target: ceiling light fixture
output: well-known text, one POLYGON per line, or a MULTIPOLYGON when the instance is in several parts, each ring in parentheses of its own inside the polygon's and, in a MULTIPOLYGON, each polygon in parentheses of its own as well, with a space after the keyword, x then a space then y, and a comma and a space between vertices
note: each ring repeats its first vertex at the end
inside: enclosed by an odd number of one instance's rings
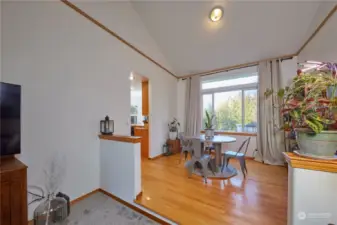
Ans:
POLYGON ((134 76, 131 74, 129 78, 130 80, 134 80, 134 76))
POLYGON ((210 21, 216 22, 220 20, 222 18, 223 14, 223 9, 221 7, 217 6, 213 8, 210 13, 209 18, 212 20, 210 21))

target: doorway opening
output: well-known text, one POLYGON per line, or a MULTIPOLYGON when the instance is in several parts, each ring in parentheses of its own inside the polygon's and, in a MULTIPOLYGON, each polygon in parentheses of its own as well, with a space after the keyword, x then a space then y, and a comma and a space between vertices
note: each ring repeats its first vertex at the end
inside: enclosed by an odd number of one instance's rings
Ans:
POLYGON ((150 121, 149 120, 149 79, 134 72, 133 71, 130 75, 131 106, 130 110, 131 130, 131 136, 138 136, 142 138, 141 143, 141 154, 142 158, 149 158, 149 126, 150 121))

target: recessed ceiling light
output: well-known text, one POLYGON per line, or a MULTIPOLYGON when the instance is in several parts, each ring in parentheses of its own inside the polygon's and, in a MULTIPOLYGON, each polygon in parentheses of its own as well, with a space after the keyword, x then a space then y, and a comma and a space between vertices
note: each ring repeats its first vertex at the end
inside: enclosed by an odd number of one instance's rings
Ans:
POLYGON ((216 22, 220 20, 222 18, 223 14, 223 9, 221 7, 217 6, 218 7, 214 7, 211 11, 209 17, 212 20, 210 21, 216 22))
POLYGON ((134 80, 134 76, 131 74, 129 78, 130 80, 134 80))

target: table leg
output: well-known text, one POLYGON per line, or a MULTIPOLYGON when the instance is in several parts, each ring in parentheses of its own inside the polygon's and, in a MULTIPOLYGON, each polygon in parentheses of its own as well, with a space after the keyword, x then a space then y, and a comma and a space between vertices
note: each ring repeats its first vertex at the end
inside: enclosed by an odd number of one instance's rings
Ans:
POLYGON ((216 154, 215 156, 216 164, 217 166, 221 166, 221 142, 219 145, 218 143, 213 145, 215 145, 215 150, 216 154))

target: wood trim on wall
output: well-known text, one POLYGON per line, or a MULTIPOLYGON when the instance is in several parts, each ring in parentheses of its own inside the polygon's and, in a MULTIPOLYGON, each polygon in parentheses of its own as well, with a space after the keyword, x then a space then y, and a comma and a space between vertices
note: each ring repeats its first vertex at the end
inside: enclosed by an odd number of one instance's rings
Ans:
POLYGON ((337 10, 337 3, 335 6, 329 13, 316 29, 312 35, 309 38, 301 47, 296 53, 292 54, 269 58, 257 61, 240 64, 219 68, 205 71, 186 75, 182 76, 177 76, 159 63, 130 43, 124 39, 115 32, 108 28, 100 22, 92 17, 88 14, 67 0, 59 0, 80 14, 99 27, 113 36, 118 40, 132 49, 156 65, 174 77, 178 79, 183 79, 199 75, 200 76, 205 76, 228 71, 248 67, 254 66, 258 65, 260 61, 268 61, 278 59, 285 59, 293 57, 299 55, 301 52, 316 35, 331 17, 337 10))
POLYGON ((308 44, 317 34, 327 22, 337 10, 337 3, 333 8, 328 14, 325 18, 319 25, 314 32, 308 39, 301 47, 297 52, 296 54, 299 55, 302 51, 308 44))
MULTIPOLYGON (((100 192, 100 191, 99 187, 98 189, 96 189, 88 193, 77 198, 70 201, 71 206, 88 197, 98 192, 100 192)), ((33 225, 34 223, 34 219, 28 221, 28 225, 33 225)))
MULTIPOLYGON (((228 135, 243 136, 257 136, 257 133, 245 132, 235 132, 219 131, 215 131, 213 132, 217 135, 228 135)), ((204 134, 205 132, 203 129, 200 133, 204 134)))
POLYGON ((319 25, 313 33, 308 39, 299 49, 296 53, 272 58, 269 58, 253 62, 251 62, 229 66, 211 70, 191 74, 182 76, 178 78, 187 78, 199 75, 200 76, 205 76, 223 72, 226 72, 232 70, 239 69, 247 67, 255 66, 259 64, 259 62, 264 61, 268 61, 278 59, 285 59, 290 58, 296 56, 298 56, 302 51, 308 44, 317 34, 332 16, 337 10, 337 3, 333 8, 319 25))
MULTIPOLYGON (((161 224, 165 225, 169 225, 170 223, 167 222, 139 208, 125 201, 110 193, 102 189, 99 189, 100 191, 101 192, 108 196, 124 205, 133 210, 144 215, 145 216, 158 223, 161 224)), ((139 199, 141 196, 141 195, 139 195, 139 199)), ((159 215, 158 212, 157 214, 159 215)), ((140 193, 142 194, 142 192, 140 193)), ((173 222, 175 222, 174 220, 173 222)))
POLYGON ((231 70, 239 69, 248 67, 257 66, 260 62, 265 61, 275 60, 280 59, 288 59, 293 57, 297 55, 295 54, 291 54, 289 55, 285 55, 277 57, 269 58, 257 61, 240 64, 220 68, 206 71, 192 74, 186 75, 180 77, 178 77, 183 79, 199 75, 200 76, 205 76, 223 72, 227 72, 231 70))
MULTIPOLYGON (((161 219, 129 203, 106 191, 100 188, 98 188, 82 196, 71 201, 70 204, 73 205, 95 193, 100 192, 108 196, 131 209, 143 215, 160 224, 168 225, 171 223, 168 223, 161 219)), ((136 197, 135 201, 142 197, 142 192, 140 192, 136 197)), ((28 220, 28 225, 32 225, 34 224, 34 220, 30 220, 29 222, 28 220)))
POLYGON ((150 160, 154 160, 160 158, 164 156, 164 154, 159 154, 161 155, 158 155, 154 157, 150 158, 151 157, 147 158, 150 160))
POLYGON ((178 79, 178 77, 172 72, 153 59, 149 56, 133 45, 120 36, 115 32, 110 29, 97 20, 95 19, 85 12, 72 3, 67 0, 59 0, 71 8, 78 13, 83 16, 96 25, 114 37, 118 40, 132 49, 156 65, 174 77, 178 79))

